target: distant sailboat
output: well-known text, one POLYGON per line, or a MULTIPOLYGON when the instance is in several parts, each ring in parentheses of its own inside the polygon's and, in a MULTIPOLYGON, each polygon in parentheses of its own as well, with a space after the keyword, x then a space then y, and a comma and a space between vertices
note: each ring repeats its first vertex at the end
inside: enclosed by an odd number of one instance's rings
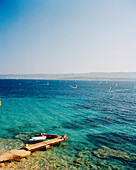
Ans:
POLYGON ((116 88, 118 85, 119 84, 116 84, 116 88))
POLYGON ((77 89, 78 86, 76 84, 76 87, 70 85, 71 88, 76 89, 77 89))
POLYGON ((47 83, 47 87, 49 84, 50 83, 47 83))
POLYGON ((109 92, 111 92, 111 88, 110 86, 109 92))

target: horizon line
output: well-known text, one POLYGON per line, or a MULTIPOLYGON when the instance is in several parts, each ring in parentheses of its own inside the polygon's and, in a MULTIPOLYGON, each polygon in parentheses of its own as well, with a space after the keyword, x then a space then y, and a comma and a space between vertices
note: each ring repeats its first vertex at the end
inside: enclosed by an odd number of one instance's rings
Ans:
POLYGON ((48 74, 80 74, 93 73, 136 73, 136 71, 112 71, 114 72, 109 71, 109 72, 102 71, 96 72, 98 71, 95 71, 91 72, 84 72, 76 73, 70 72, 72 73, 68 72, 70 73, 4 73, 0 74, 1 75, 16 75, 14 74, 19 75, 29 75, 27 74, 31 75, 36 74, 36 75, 41 74, 41 75, 48 74))

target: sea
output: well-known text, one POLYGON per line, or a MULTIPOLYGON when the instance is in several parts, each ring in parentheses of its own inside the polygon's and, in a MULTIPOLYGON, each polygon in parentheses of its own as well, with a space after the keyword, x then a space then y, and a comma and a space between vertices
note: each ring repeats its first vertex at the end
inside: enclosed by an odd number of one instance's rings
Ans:
POLYGON ((68 80, 12 80, 7 79, 3 80, 0 80, 0 137, 0 155, 12 149, 16 149, 22 147, 29 139, 32 136, 38 135, 39 133, 52 134, 61 136, 66 133, 68 140, 63 142, 58 146, 54 146, 47 150, 41 150, 33 152, 31 156, 13 162, 0 164, 0 167, 11 169, 46 169, 52 170, 60 169, 64 170, 75 169, 73 170, 100 169, 108 170, 115 169, 136 169, 136 81, 90 81, 68 80))

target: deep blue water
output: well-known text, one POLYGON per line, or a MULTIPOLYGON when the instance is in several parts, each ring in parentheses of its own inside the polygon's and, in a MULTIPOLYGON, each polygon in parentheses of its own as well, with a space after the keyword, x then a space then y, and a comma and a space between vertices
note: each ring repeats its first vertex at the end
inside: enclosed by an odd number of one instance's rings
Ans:
MULTIPOLYGON (((3 139, 14 139, 17 134, 25 132, 32 132, 36 131, 38 133, 42 132, 61 135, 66 133, 69 139, 67 142, 69 147, 66 149, 71 149, 72 154, 76 155, 84 148, 98 149, 103 146, 129 153, 136 154, 136 88, 135 90, 136 81, 76 81, 42 80, 0 80, 0 96, 1 100, 0 113, 0 137, 3 139), (73 88, 77 85, 78 85, 77 89, 73 88), (110 86, 111 88, 111 92, 109 92, 110 86)), ((126 162, 122 161, 117 163, 120 167, 125 167, 134 168, 134 162, 126 162)))

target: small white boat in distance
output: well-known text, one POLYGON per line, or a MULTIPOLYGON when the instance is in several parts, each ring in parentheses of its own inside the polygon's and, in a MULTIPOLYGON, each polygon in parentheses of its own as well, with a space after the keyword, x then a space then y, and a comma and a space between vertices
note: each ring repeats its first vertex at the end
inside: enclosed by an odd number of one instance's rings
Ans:
POLYGON ((35 141, 41 141, 46 139, 46 136, 38 136, 36 137, 30 137, 29 141, 32 141, 30 142, 35 141))
POLYGON ((76 89, 77 89, 78 86, 76 85, 75 87, 70 85, 71 88, 76 89))

